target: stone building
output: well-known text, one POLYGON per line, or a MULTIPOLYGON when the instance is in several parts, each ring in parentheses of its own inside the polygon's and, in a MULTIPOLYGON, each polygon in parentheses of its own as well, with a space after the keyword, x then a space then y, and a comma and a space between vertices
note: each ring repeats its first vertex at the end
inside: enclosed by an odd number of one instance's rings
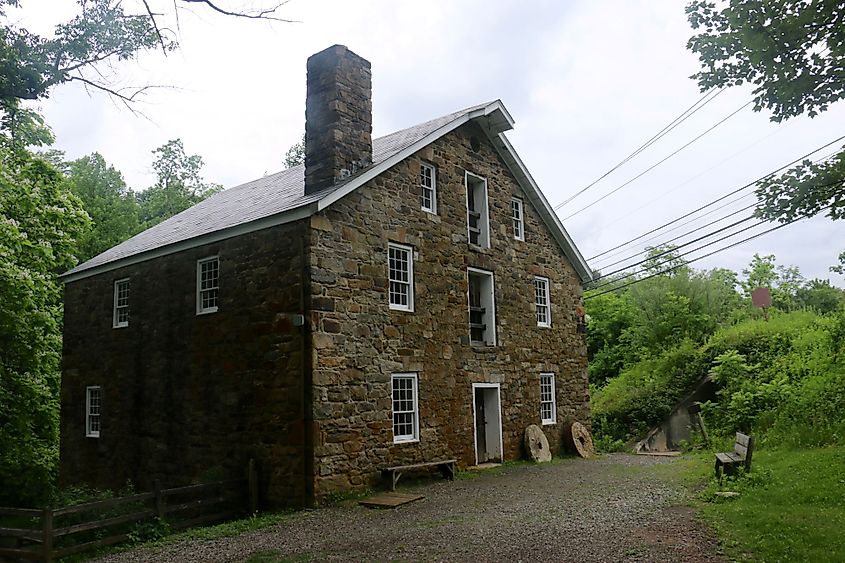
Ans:
POLYGON ((460 467, 521 457, 522 434, 528 425, 540 424, 554 449, 560 448, 562 427, 567 420, 589 420, 585 343, 583 337, 582 283, 590 277, 589 268, 504 134, 514 123, 501 101, 482 104, 371 140, 371 64, 342 46, 335 46, 308 58, 305 164, 224 191, 65 273, 65 313, 61 418, 61 481, 120 487, 128 478, 144 489, 156 478, 173 485, 225 475, 241 475, 250 457, 258 461, 263 498, 270 505, 304 504, 336 491, 375 485, 382 466, 456 458, 460 467))

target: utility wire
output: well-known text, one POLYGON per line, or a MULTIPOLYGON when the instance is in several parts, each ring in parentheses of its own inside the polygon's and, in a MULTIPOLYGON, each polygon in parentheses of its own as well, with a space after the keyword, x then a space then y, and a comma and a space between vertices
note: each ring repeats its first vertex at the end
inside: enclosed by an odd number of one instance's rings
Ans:
MULTIPOLYGON (((758 221, 758 222, 720 238, 680 254, 676 256, 679 258, 723 241, 743 232, 750 230, 762 224, 766 224, 766 221, 758 221)), ((613 274, 621 272, 629 268, 637 266, 670 253, 676 249, 670 249, 643 260, 637 263, 609 274, 604 275, 596 279, 603 279, 613 274)), ((615 279, 593 287, 593 289, 598 289, 613 284, 618 281, 626 279, 643 272, 641 271, 634 271, 615 279)), ((723 229, 676 247, 679 248, 707 238, 725 229, 723 229)))
MULTIPOLYGON (((641 241, 640 244, 646 244, 685 226, 700 220, 720 210, 733 205, 744 199, 754 196, 753 192, 741 196, 712 209, 696 217, 693 217, 659 234, 653 236, 641 241)), ((607 260, 623 253, 625 250, 623 249, 609 254, 598 260, 599 262, 607 260)), ((713 223, 709 223, 691 230, 688 234, 704 228, 713 223)), ((756 200, 755 202, 737 211, 742 211, 756 206, 756 200)), ((737 213, 732 213, 714 221, 714 223, 729 217, 737 213)), ((600 267, 607 267, 610 265, 606 264, 600 267)), ((665 244, 671 241, 667 241, 660 244, 665 244)))
POLYGON ((593 260, 628 245, 678 222, 714 205, 752 186, 805 159, 815 153, 845 139, 844 135, 825 144, 763 176, 744 185, 722 196, 679 217, 652 229, 636 237, 591 257, 587 260, 593 260))
POLYGON ((599 293, 585 296, 584 300, 590 299, 596 297, 622 289, 643 281, 671 272, 687 265, 711 256, 739 245, 764 235, 787 226, 804 218, 804 217, 794 219, 786 223, 783 223, 772 228, 723 247, 701 256, 684 262, 684 264, 678 265, 642 278, 634 280, 620 286, 605 290, 599 293))
POLYGON ((688 108, 672 121, 633 152, 598 178, 553 208, 556 210, 570 202, 588 190, 603 179, 646 149, 705 106, 726 89, 724 87, 714 93, 712 90, 704 94, 701 98, 688 108), (709 99, 705 100, 709 95, 709 99))
MULTIPOLYGON (((719 218, 699 227, 697 227, 673 238, 662 242, 654 247, 659 247, 667 245, 675 241, 691 234, 693 234, 707 227, 720 222, 724 220, 756 206, 756 202, 750 205, 719 218)), ((608 268, 618 264, 635 258, 644 252, 643 251, 639 251, 634 254, 603 266, 603 268, 608 268)), ((754 218, 753 214, 741 220, 739 223, 748 221, 754 218)), ((605 275, 600 276, 605 278, 605 275)), ((681 248, 679 246, 675 248, 681 248)))
POLYGON ((751 100, 694 138, 659 161, 611 191, 583 207, 572 213, 563 219, 564 221, 588 209, 619 191, 655 168, 688 147, 707 134, 753 103, 753 100, 751 100))

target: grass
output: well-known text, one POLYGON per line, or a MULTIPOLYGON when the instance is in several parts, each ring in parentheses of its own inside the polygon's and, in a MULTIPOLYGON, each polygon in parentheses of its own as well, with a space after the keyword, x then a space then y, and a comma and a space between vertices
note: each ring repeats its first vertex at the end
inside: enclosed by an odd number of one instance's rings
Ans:
POLYGON ((693 504, 703 517, 715 530, 726 552, 732 559, 777 562, 797 561, 832 562, 845 562, 845 446, 801 450, 766 450, 755 452, 752 471, 747 475, 727 480, 720 486, 713 479, 693 504), (720 490, 738 491, 742 494, 736 499, 725 500, 713 494, 720 490))

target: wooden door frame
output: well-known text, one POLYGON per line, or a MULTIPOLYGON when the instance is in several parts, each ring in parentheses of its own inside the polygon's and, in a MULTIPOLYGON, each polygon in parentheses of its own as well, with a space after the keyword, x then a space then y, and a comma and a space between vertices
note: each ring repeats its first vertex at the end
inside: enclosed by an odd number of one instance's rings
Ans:
MULTIPOLYGON (((496 403, 498 410, 499 425, 498 426, 498 441, 500 457, 502 462, 504 461, 503 434, 502 421, 503 422, 501 400, 501 387, 499 383, 472 383, 471 399, 473 426, 473 448, 476 466, 479 462, 478 457, 477 431, 478 433, 477 423, 475 401, 477 389, 495 389, 496 393, 496 403)), ((490 445, 488 440, 488 451, 490 445)))

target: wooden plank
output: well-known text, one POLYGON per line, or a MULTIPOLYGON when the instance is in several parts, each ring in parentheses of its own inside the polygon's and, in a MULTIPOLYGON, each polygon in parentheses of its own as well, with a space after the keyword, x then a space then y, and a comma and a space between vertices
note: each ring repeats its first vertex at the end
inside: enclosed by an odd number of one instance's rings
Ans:
POLYGON ((35 517, 40 518, 42 515, 42 510, 38 509, 27 509, 7 507, 0 507, 0 516, 12 516, 35 517))
POLYGON ((54 514, 53 510, 49 508, 45 508, 43 512, 42 521, 43 534, 42 539, 42 560, 46 563, 50 563, 53 559, 53 541, 54 537, 53 532, 53 522, 54 514))
POLYGON ((34 534, 39 534, 41 531, 40 525, 39 528, 33 529, 24 528, 4 527, 0 527, 0 537, 24 537, 22 538, 30 537, 34 534))
POLYGON ((750 441, 750 436, 737 432, 736 437, 736 444, 747 448, 748 445, 750 441))
POLYGON ((219 504, 228 500, 225 496, 218 496, 216 497, 208 497, 185 502, 184 503, 167 505, 164 511, 167 514, 181 511, 193 508, 205 506, 212 506, 216 504, 219 504))
POLYGON ((55 557, 59 558, 78 553, 94 550, 99 548, 126 542, 129 538, 128 534, 120 534, 93 541, 76 545, 61 549, 53 552, 55 557))
POLYGON ((144 511, 115 517, 77 524, 60 528, 54 530, 54 536, 58 537, 79 532, 104 528, 115 525, 139 521, 149 519, 156 516, 155 510, 146 510, 144 511))
POLYGON ((205 491, 220 487, 224 487, 236 484, 243 484, 245 480, 243 479, 235 479, 237 480, 232 480, 201 484, 191 485, 161 490, 163 496, 168 496, 205 491))
POLYGON ((34 551, 25 549, 5 548, 0 547, 0 559, 23 559, 36 560, 41 559, 41 555, 40 551, 34 551))
POLYGON ((737 455, 744 459, 746 457, 747 453, 747 448, 744 446, 737 443, 735 446, 734 450, 737 455))
POLYGON ((391 492, 378 494, 359 501, 359 504, 365 506, 373 508, 393 508, 425 498, 423 495, 415 494, 407 494, 391 492))
POLYGON ((178 522, 173 523, 171 527, 174 529, 182 529, 201 525, 213 522, 218 522, 232 518, 238 514, 232 511, 225 511, 216 513, 178 522))
POLYGON ((454 459, 446 460, 430 462, 426 462, 414 464, 391 467, 385 468, 386 471, 402 471, 425 467, 435 466, 445 464, 453 464, 458 461, 454 459))
POLYGON ((68 514, 74 514, 91 510, 116 507, 131 503, 149 500, 154 498, 154 494, 150 492, 128 496, 92 502, 54 509, 53 513, 55 517, 68 514))

